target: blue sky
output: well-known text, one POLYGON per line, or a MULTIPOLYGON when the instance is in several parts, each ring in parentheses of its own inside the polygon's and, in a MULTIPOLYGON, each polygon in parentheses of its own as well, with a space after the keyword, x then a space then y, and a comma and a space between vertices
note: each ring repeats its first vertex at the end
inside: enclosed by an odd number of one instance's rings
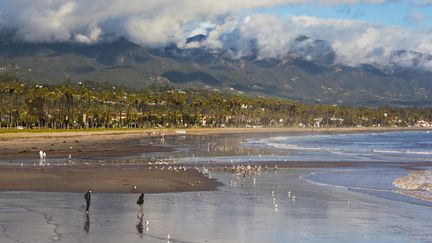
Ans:
POLYGON ((281 16, 287 16, 292 15, 296 16, 303 15, 332 19, 348 19, 365 21, 374 24, 378 24, 392 26, 400 26, 413 29, 432 28, 432 4, 421 5, 413 3, 412 1, 396 1, 380 4, 370 4, 366 3, 346 4, 328 5, 312 4, 294 5, 281 7, 262 9, 258 11, 264 13, 277 14, 281 16), (417 16, 417 20, 413 17, 417 16))

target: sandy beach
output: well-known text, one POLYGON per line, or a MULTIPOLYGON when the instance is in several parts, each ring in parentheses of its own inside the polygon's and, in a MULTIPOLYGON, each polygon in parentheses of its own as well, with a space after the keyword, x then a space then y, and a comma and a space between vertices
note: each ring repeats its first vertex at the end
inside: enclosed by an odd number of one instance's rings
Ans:
POLYGON ((423 153, 410 147, 400 147, 400 141, 428 141, 430 134, 424 131, 390 134, 378 132, 397 131, 402 129, 284 129, 193 129, 163 131, 167 136, 162 142, 157 130, 149 136, 151 130, 101 131, 38 133, 19 133, 1 134, 0 143, 9 149, 0 152, 8 158, 0 166, 0 242, 143 242, 306 242, 396 242, 427 242, 430 238, 430 203, 397 192, 391 183, 395 179, 407 175, 409 171, 427 168, 431 164, 428 155, 399 153, 393 156, 377 153, 374 149, 392 149, 395 143, 397 149, 423 153), (286 150, 264 146, 266 139, 286 136, 294 146, 297 138, 317 147, 330 142, 329 149, 340 148, 336 153, 302 149, 286 150), (54 141, 53 149, 74 150, 72 164, 66 166, 63 153, 56 160, 54 151, 48 151, 48 159, 39 166, 38 149, 45 150, 54 141), (253 167, 262 166, 261 173, 231 173, 231 167, 241 163, 251 163, 253 167), (89 188, 93 189, 91 213, 86 215, 82 194, 89 188), (139 192, 145 192, 144 217, 137 217, 136 200, 139 192), (167 166, 206 167, 211 173, 204 175, 194 169, 179 171, 167 170, 167 166), (372 139, 374 143, 368 147, 349 149, 351 144, 366 142, 372 139), (19 149, 30 149, 31 153, 18 153, 19 149), (345 136, 338 133, 359 133, 345 136), (184 131, 193 136, 184 136, 184 131))
POLYGON ((126 131, 107 131, 95 132, 91 131, 79 132, 55 132, 33 133, 4 133, 0 134, 0 160, 35 159, 39 158, 38 154, 40 150, 46 151, 48 158, 68 158, 69 154, 76 158, 109 157, 114 157, 136 155, 148 152, 165 152, 172 151, 170 147, 148 144, 140 144, 140 139, 149 136, 147 131, 134 130, 130 132, 126 131))
POLYGON ((33 191, 56 192, 83 192, 91 188, 94 192, 113 193, 136 193, 140 192, 149 193, 177 192, 188 191, 203 191, 214 190, 222 184, 206 177, 194 169, 190 169, 185 171, 162 170, 146 166, 93 166, 54 166, 36 167, 28 166, 24 167, 6 166, 0 167, 0 191, 33 191))
POLYGON ((319 129, 303 128, 205 128, 201 129, 161 129, 157 130, 153 129, 120 130, 88 131, 47 132, 35 133, 29 132, 7 133, 0 133, 0 160, 33 159, 39 159, 38 151, 42 150, 46 152, 49 158, 67 158, 70 153, 75 158, 110 157, 131 156, 151 152, 166 152, 173 151, 171 147, 147 143, 141 143, 140 140, 147 137, 159 137, 159 134, 165 134, 168 136, 176 135, 180 130, 180 134, 198 135, 221 134, 256 133, 290 133, 294 134, 309 133, 345 133, 368 132, 378 132, 408 130, 419 130, 419 128, 323 128, 319 129))
MULTIPOLYGON (((27 132, 17 133, 0 133, 0 158, 3 162, 12 161, 14 165, 18 165, 21 159, 33 160, 37 164, 39 160, 39 150, 47 151, 49 161, 58 158, 67 160, 69 154, 72 154, 73 159, 78 158, 89 160, 100 158, 112 158, 128 156, 137 156, 152 152, 170 152, 175 150, 172 145, 153 143, 159 141, 161 133, 173 136, 180 131, 198 136, 203 135, 218 134, 255 133, 321 133, 377 132, 401 130, 402 129, 382 128, 378 129, 364 128, 307 129, 299 128, 264 128, 238 129, 225 128, 221 129, 160 130, 88 131, 31 133, 27 132)), ((102 167, 97 162, 86 166, 82 163, 71 166, 56 165, 46 166, 34 166, 28 163, 23 166, 0 166, 0 190, 27 191, 70 192, 81 192, 87 190, 90 186, 94 191, 109 192, 130 193, 134 184, 143 192, 169 192, 211 190, 216 189, 219 184, 194 170, 181 172, 154 170, 149 170, 149 165, 144 165, 140 163, 133 165, 110 165, 102 167)), ((276 164, 281 168, 321 168, 365 166, 369 163, 338 161, 340 162, 319 161, 312 163, 297 162, 283 163, 276 161, 263 161, 256 164, 268 165, 270 171, 276 164)), ((218 164, 220 171, 226 164, 228 168, 233 165, 227 162, 218 164)))

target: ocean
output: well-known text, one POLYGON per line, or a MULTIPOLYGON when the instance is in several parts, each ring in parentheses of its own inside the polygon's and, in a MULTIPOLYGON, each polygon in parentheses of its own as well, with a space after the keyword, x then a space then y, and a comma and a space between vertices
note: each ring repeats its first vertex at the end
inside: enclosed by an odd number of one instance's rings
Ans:
POLYGON ((273 148, 277 148, 286 152, 286 159, 304 161, 310 160, 329 161, 374 161, 397 162, 428 161, 432 161, 432 131, 407 131, 405 132, 360 133, 334 134, 307 134, 287 136, 274 136, 266 138, 254 139, 248 139, 246 143, 250 146, 273 148))
POLYGON ((251 139, 247 142, 253 146, 270 147, 279 149, 286 152, 285 161, 297 160, 302 161, 336 161, 369 162, 367 167, 326 170, 321 172, 316 172, 301 177, 309 182, 324 185, 344 187, 354 191, 370 194, 379 197, 393 200, 397 200, 424 205, 432 206, 432 178, 429 172, 432 168, 432 133, 428 131, 404 131, 401 132, 365 133, 343 134, 313 134, 297 136, 276 136, 259 139, 251 139), (407 166, 412 170, 421 171, 426 173, 414 173, 408 174, 407 166), (404 181, 394 184, 395 179, 406 177, 404 181), (420 190, 411 190, 422 187, 420 190))
MULTIPOLYGON (((432 190, 408 190, 406 189, 427 185, 432 189, 432 176, 428 173, 408 175, 412 171, 428 171, 432 169, 432 131, 419 130, 421 131, 407 131, 346 133, 342 134, 334 133, 329 134, 315 133, 289 134, 249 134, 226 136, 208 136, 197 142, 195 137, 185 137, 181 144, 189 144, 196 149, 183 149, 183 154, 177 154, 176 161, 180 162, 213 165, 223 164, 256 163, 276 162, 281 165, 288 165, 293 162, 311 163, 334 162, 349 162, 355 166, 351 168, 339 168, 318 170, 308 175, 301 176, 305 181, 322 185, 341 187, 354 191, 368 194, 383 198, 430 206, 432 201, 432 190), (212 144, 212 148, 200 153, 199 144, 212 144), (402 183, 395 184, 394 180, 408 176, 402 183)), ((176 145, 176 139, 170 142, 176 145)))

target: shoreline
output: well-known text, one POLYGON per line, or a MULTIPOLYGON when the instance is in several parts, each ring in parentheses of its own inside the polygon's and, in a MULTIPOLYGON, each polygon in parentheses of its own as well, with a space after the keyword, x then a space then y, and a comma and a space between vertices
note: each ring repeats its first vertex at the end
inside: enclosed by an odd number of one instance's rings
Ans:
MULTIPOLYGON (((132 191, 133 185, 138 185, 142 192, 151 193, 216 190, 220 183, 206 177, 194 169, 183 171, 154 170, 155 167, 160 165, 143 163, 121 164, 80 163, 75 165, 69 165, 65 162, 60 165, 40 166, 27 164, 23 166, 17 165, 21 160, 30 160, 39 161, 39 149, 47 152, 48 161, 59 158, 68 159, 68 154, 72 154, 73 159, 82 158, 93 160, 103 157, 118 158, 156 152, 172 152, 176 149, 170 145, 159 144, 154 141, 160 141, 159 133, 164 133, 168 136, 183 136, 185 133, 178 133, 174 130, 132 130, 130 131, 99 131, 24 133, 0 133, 0 160, 14 163, 0 165, 0 191, 58 191, 79 192, 86 191, 89 187, 98 192, 137 193, 132 191), (148 169, 153 165, 153 170, 148 169)), ((274 133, 297 134, 324 133, 349 133, 428 130, 416 128, 350 128, 316 129, 294 128, 222 128, 218 129, 199 129, 177 130, 178 131, 186 131, 186 135, 198 136, 213 135, 224 135, 248 133, 252 134, 274 133)), ((288 163, 279 161, 267 161, 262 163, 253 163, 262 166, 268 165, 268 171, 273 171, 276 164, 278 168, 325 168, 360 167, 372 164, 376 165, 376 162, 328 162, 318 161, 314 162, 294 161, 288 163)), ((201 164, 218 171, 223 171, 225 165, 229 170, 233 163, 214 164, 201 164)), ((180 165, 194 168, 195 164, 182 164, 180 165)))
POLYGON ((142 129, 126 130, 82 131, 42 132, 38 133, 24 132, 0 133, 0 160, 39 159, 39 151, 42 150, 46 152, 48 158, 65 159, 69 157, 69 153, 74 158, 83 158, 90 159, 94 158, 115 157, 134 156, 147 153, 158 152, 171 152, 175 150, 172 147, 161 144, 155 144, 150 141, 143 142, 142 140, 147 138, 156 139, 162 134, 169 136, 193 135, 197 136, 206 135, 221 135, 255 133, 259 134, 268 133, 303 134, 318 133, 350 133, 373 132, 418 131, 431 130, 426 128, 313 128, 207 128, 200 128, 198 129, 142 129))
POLYGON ((167 169, 163 170, 158 169, 147 166, 96 166, 60 166, 34 167, 0 166, 0 191, 32 191, 55 192, 84 192, 91 188, 94 192, 111 193, 162 193, 175 192, 198 191, 213 191, 223 184, 214 179, 210 179, 194 169, 180 170, 176 171, 167 169))
POLYGON ((0 129, 0 141, 16 138, 47 137, 68 137, 92 135, 134 135, 138 134, 150 136, 157 136, 162 133, 169 135, 195 135, 218 134, 254 133, 273 132, 294 132, 292 133, 317 132, 319 133, 324 132, 375 132, 398 131, 423 131, 432 130, 432 128, 422 127, 347 127, 313 128, 287 127, 267 127, 245 128, 234 128, 228 127, 226 128, 141 128, 119 129, 107 129, 95 130, 91 129, 65 130, 37 130, 39 129, 29 130, 6 129, 4 128, 0 129), (183 131, 186 133, 176 133, 179 131, 183 131))
MULTIPOLYGON (((71 192, 83 193, 90 188, 95 192, 106 193, 165 193, 199 191, 214 191, 224 184, 213 178, 208 177, 197 169, 195 164, 183 164, 119 164, 115 165, 99 164, 53 165, 43 166, 21 165, 0 165, 0 191, 71 192)), ((290 169, 320 169, 343 168, 364 168, 370 165, 392 165, 387 162, 306 162, 299 161, 287 163, 278 161, 264 161, 260 163, 254 163, 253 166, 261 166, 261 173, 290 169)), ((207 168, 210 173, 215 172, 220 173, 252 175, 254 170, 249 171, 233 172, 233 166, 246 165, 245 163, 234 164, 228 163, 213 165, 199 165, 207 168)), ((408 171, 416 171, 416 168, 405 168, 405 163, 400 163, 397 167, 404 168, 408 171)), ((396 191, 394 193, 407 194, 407 192, 401 193, 396 191)), ((420 163, 416 166, 421 166, 426 164, 420 163)))
POLYGON ((275 133, 279 132, 286 133, 298 134, 311 133, 344 133, 383 132, 409 131, 425 131, 432 130, 432 128, 408 127, 341 127, 339 128, 201 128, 185 130, 191 132, 187 134, 199 135, 220 134, 225 134, 258 133, 275 133))

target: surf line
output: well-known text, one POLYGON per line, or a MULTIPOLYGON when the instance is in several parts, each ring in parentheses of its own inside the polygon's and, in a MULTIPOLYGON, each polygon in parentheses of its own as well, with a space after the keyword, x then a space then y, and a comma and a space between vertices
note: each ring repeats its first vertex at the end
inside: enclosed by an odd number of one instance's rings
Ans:
POLYGON ((395 190, 391 189, 383 189, 367 188, 351 186, 347 186, 335 185, 326 183, 318 182, 306 178, 307 176, 311 176, 318 173, 327 173, 325 172, 311 172, 311 173, 299 176, 298 178, 307 182, 311 184, 322 186, 334 187, 339 188, 350 189, 363 190, 367 191, 386 192, 390 192, 394 193, 395 190))

